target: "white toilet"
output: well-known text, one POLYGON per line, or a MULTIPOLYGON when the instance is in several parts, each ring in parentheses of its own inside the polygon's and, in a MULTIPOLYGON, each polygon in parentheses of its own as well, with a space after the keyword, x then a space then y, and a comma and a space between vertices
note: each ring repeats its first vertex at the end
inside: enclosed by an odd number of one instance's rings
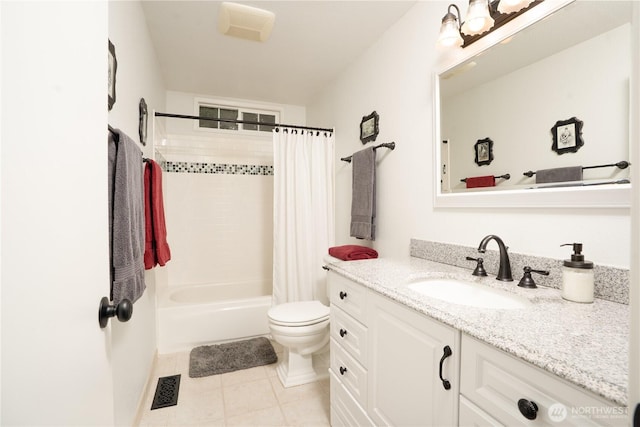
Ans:
POLYGON ((329 318, 330 308, 317 301, 301 301, 277 305, 268 310, 268 314, 270 331, 273 339, 284 347, 284 353, 276 368, 279 378, 285 388, 315 381, 321 377, 326 376, 326 372, 316 372, 313 365, 313 354, 325 348, 329 341, 329 318))

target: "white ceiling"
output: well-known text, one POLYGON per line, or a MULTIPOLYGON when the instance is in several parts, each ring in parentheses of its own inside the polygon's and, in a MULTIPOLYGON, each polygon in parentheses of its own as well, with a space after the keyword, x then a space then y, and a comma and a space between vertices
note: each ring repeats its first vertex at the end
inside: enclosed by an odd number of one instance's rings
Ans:
POLYGON ((167 89, 202 94, 298 105, 306 105, 318 92, 370 46, 417 1, 313 1, 309 0, 287 1, 243 1, 239 3, 262 8, 274 12, 276 16, 272 36, 264 43, 224 36, 216 30, 220 1, 146 1, 142 2, 150 34, 158 57, 167 89))

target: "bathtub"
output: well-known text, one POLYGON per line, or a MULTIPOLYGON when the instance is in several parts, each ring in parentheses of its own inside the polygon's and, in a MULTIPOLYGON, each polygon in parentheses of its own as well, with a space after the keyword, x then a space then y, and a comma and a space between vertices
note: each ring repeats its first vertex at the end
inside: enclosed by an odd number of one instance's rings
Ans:
POLYGON ((184 351, 200 345, 229 341, 269 334, 267 312, 271 305, 271 283, 254 281, 250 282, 170 287, 159 300, 157 315, 158 354, 163 354, 184 351))

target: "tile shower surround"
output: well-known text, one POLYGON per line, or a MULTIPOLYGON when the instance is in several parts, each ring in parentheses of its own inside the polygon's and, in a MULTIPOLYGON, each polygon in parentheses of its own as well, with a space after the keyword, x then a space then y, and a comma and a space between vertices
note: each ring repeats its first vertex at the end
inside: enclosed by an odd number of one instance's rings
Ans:
MULTIPOLYGON (((497 274, 499 263, 499 250, 488 250, 483 254, 477 253, 477 247, 469 247, 458 245, 411 239, 410 244, 410 255, 415 257, 450 265, 466 268, 473 270, 476 265, 475 261, 466 261, 466 256, 476 257, 481 256, 484 261, 484 266, 489 275, 497 274)), ((549 276, 544 276, 533 273, 532 277, 537 285, 558 289, 562 289, 562 274, 563 260, 521 254, 509 252, 513 278, 516 286, 523 274, 523 268, 527 266, 539 270, 546 270, 550 272, 549 276)), ((629 305, 629 270, 596 265, 594 267, 594 291, 595 297, 613 302, 629 305)))
POLYGON ((266 176, 273 175, 273 165, 255 165, 233 164, 206 163, 190 162, 175 162, 161 161, 161 167, 165 172, 184 173, 219 174, 250 175, 259 175, 266 176))

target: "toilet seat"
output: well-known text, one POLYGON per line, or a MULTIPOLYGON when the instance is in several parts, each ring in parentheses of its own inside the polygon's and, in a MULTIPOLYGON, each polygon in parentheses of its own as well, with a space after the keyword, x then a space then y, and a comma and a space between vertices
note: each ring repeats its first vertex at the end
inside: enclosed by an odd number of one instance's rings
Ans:
POLYGON ((329 319, 330 309, 318 301, 302 301, 298 302, 286 303, 275 306, 268 310, 268 315, 270 322, 276 325, 295 327, 298 326, 307 326, 327 321, 329 319))

